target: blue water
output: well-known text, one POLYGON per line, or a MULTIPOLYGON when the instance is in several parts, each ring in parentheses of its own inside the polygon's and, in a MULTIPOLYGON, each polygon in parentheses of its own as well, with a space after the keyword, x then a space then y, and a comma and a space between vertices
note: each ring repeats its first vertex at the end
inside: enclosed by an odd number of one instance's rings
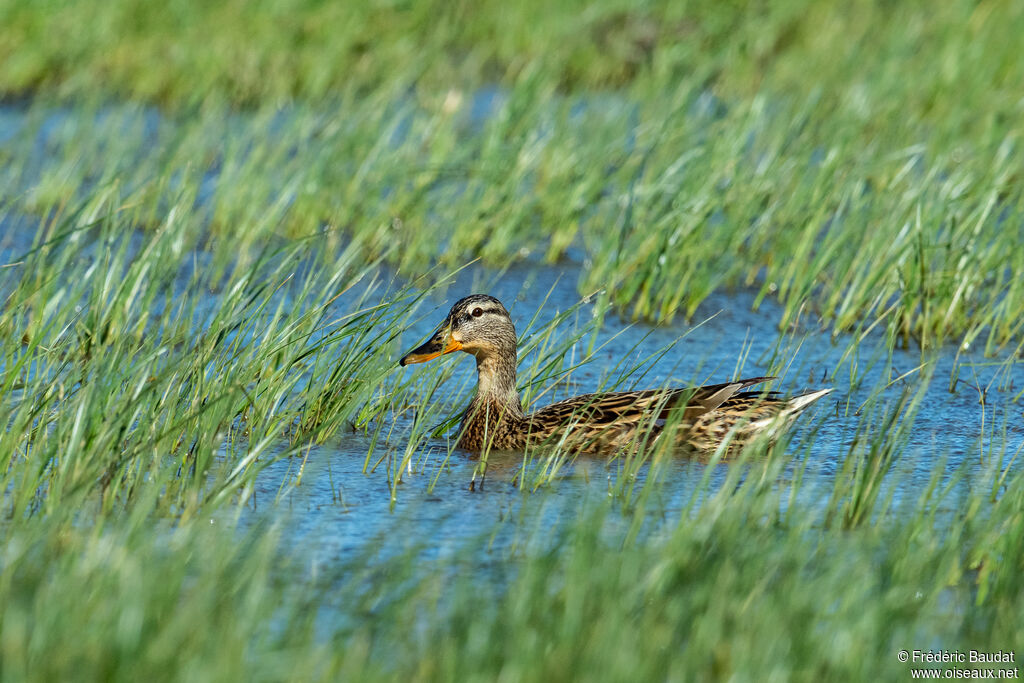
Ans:
MULTIPOLYGON (((638 363, 652 350, 675 343, 649 370, 640 386, 687 385, 695 381, 721 382, 732 377, 764 374, 774 353, 792 361, 775 387, 790 394, 830 386, 834 392, 807 410, 793 430, 789 460, 777 485, 785 488, 800 473, 798 504, 824 512, 838 472, 849 452, 861 419, 855 412, 882 383, 910 372, 874 397, 881 408, 896 406, 903 392, 922 387, 922 373, 911 371, 926 361, 933 369, 907 445, 898 453, 882 497, 892 499, 894 509, 914 504, 938 467, 943 481, 958 481, 951 494, 937 504, 939 519, 955 515, 965 487, 986 486, 998 461, 991 449, 1005 448, 1010 455, 1024 446, 1021 406, 1010 401, 1024 384, 1024 368, 1019 360, 975 358, 969 351, 948 348, 925 356, 917 349, 892 351, 891 367, 882 333, 862 340, 855 357, 845 357, 850 339, 841 337, 833 344, 827 332, 807 328, 778 333, 773 324, 782 314, 771 301, 752 311, 753 291, 712 295, 691 320, 658 326, 631 324, 611 314, 598 334, 598 343, 611 340, 591 361, 572 374, 570 389, 540 402, 597 389, 607 371, 625 356, 638 363), (984 407, 976 390, 961 383, 949 391, 949 377, 958 366, 959 376, 988 389, 984 407), (851 387, 851 366, 856 368, 858 383, 851 387), (737 357, 748 358, 737 373, 737 357)), ((455 449, 450 456, 446 439, 436 439, 415 455, 392 501, 386 458, 374 472, 363 472, 370 437, 361 434, 343 434, 271 465, 263 472, 252 509, 275 514, 287 509, 289 536, 321 562, 344 557, 384 538, 431 539, 435 552, 444 553, 497 527, 486 547, 512 549, 523 542, 522 528, 551 528, 576 517, 584 507, 607 500, 623 464, 592 457, 580 458, 551 483, 534 492, 520 490, 517 477, 523 465, 520 454, 492 455, 482 488, 479 484, 478 463, 471 454, 455 449), (300 484, 295 481, 301 465, 304 469, 300 484)), ((405 336, 409 349, 428 334, 455 300, 471 292, 486 291, 504 301, 516 322, 553 315, 579 301, 575 286, 580 264, 556 266, 520 265, 501 273, 469 268, 431 302, 436 311, 413 323, 405 336)), ((651 534, 685 516, 694 498, 723 485, 732 468, 753 466, 728 462, 712 464, 680 458, 659 468, 649 507, 651 534)), ((466 354, 453 354, 433 362, 456 364, 446 405, 454 412, 468 401, 475 378, 474 361, 466 354)), ((400 422, 392 438, 393 459, 401 459, 410 422, 400 422)), ((568 331, 585 322, 596 307, 591 303, 565 324, 568 331)), ((868 409, 870 429, 880 429, 884 410, 868 409)), ((427 367, 396 368, 395 372, 432 372, 427 367)), ((386 454, 378 443, 373 462, 386 454)))

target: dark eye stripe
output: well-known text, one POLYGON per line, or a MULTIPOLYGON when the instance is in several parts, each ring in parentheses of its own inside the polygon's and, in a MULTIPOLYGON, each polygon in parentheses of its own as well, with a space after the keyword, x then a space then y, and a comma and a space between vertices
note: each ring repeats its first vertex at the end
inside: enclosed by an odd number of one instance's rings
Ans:
POLYGON ((488 314, 495 314, 500 315, 501 311, 496 308, 485 308, 477 306, 469 309, 468 313, 464 313, 463 316, 467 318, 471 315, 477 310, 481 311, 480 316, 472 316, 475 317, 481 317, 488 314))

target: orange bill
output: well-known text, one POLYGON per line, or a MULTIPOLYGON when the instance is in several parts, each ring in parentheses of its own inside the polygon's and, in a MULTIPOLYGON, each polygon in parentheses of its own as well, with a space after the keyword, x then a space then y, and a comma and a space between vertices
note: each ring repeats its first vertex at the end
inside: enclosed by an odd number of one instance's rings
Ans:
POLYGON ((400 360, 399 365, 404 366, 411 364, 427 362, 442 355, 462 349, 461 343, 453 339, 448 328, 443 328, 435 332, 427 342, 409 352, 400 360))

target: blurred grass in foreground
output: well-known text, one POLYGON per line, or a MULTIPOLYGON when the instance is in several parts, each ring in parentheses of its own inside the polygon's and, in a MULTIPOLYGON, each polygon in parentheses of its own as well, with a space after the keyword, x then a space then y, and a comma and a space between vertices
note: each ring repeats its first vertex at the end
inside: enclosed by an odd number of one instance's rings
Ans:
MULTIPOLYGON (((844 532, 819 526, 816 509, 785 503, 788 488, 761 485, 779 474, 777 465, 753 465, 744 482, 736 476, 665 533, 630 541, 613 531, 620 515, 600 505, 575 510, 566 527, 536 529, 539 549, 479 562, 479 539, 447 559, 432 558, 430 528, 388 535, 376 544, 377 552, 399 549, 383 563, 370 551, 340 558, 329 566, 304 562, 303 551, 263 530, 240 535, 202 519, 166 527, 133 515, 110 517, 90 530, 63 513, 8 529, 0 561, 0 670, 5 680, 139 680, 401 680, 586 679, 902 680, 908 672, 895 656, 898 649, 1024 649, 1019 614, 1024 607, 1020 476, 991 508, 972 496, 949 524, 935 522, 934 510, 948 494, 929 488, 918 502, 879 522, 844 532)), ((524 502, 536 505, 553 504, 551 499, 536 495, 524 502)))

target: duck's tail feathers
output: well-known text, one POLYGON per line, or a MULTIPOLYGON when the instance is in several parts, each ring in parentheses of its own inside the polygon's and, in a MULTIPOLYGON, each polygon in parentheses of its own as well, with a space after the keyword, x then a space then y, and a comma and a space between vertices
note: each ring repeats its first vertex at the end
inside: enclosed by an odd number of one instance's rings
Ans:
POLYGON ((806 393, 795 397, 789 400, 787 407, 784 412, 789 413, 795 413, 801 411, 814 402, 832 392, 833 388, 828 388, 806 393))

